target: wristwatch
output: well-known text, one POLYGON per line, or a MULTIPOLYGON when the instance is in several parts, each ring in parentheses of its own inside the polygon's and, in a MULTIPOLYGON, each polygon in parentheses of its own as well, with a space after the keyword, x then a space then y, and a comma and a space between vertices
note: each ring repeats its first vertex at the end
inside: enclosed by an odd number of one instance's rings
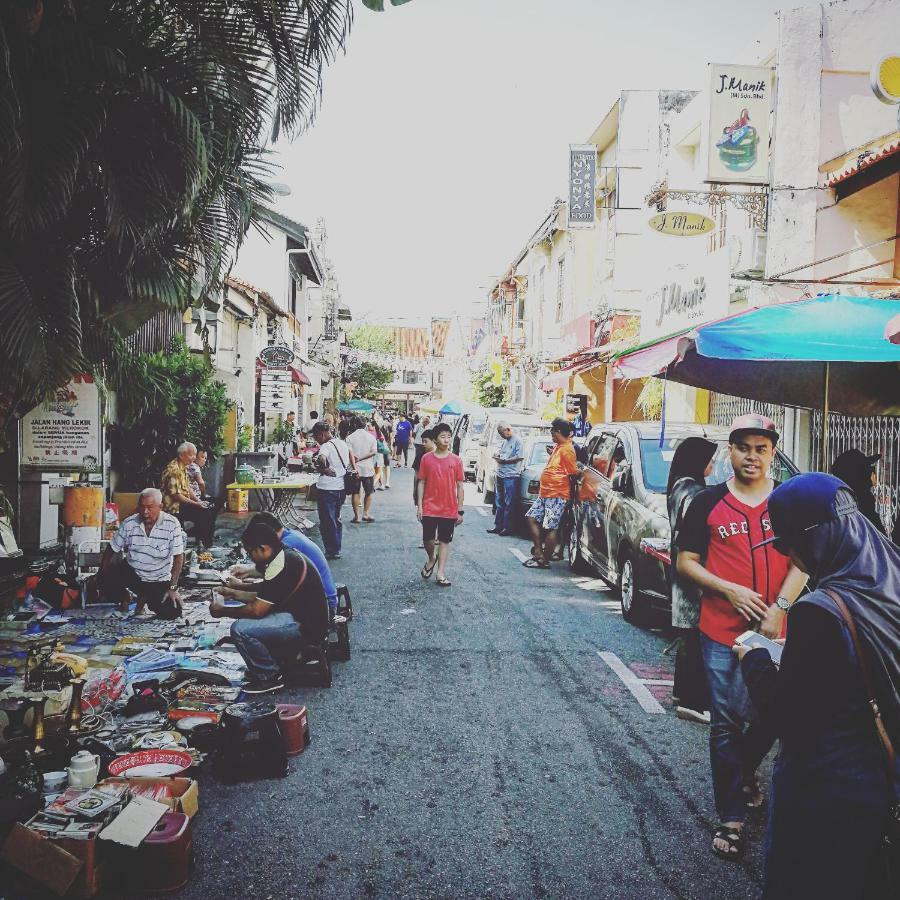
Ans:
POLYGON ((177 587, 178 587, 177 583, 173 584, 170 584, 169 590, 172 591, 177 591, 177 587))
POLYGON ((775 605, 780 609, 785 612, 789 611, 793 603, 783 596, 778 596, 775 605))

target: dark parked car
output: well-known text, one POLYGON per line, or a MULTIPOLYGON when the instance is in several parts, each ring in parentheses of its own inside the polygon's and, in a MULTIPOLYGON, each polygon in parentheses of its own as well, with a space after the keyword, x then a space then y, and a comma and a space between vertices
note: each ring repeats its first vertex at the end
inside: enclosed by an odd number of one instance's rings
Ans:
MULTIPOLYGON (((666 425, 664 439, 660 446, 660 422, 618 423, 594 426, 587 439, 588 466, 584 469, 569 547, 570 566, 574 569, 592 567, 605 580, 618 588, 623 616, 628 621, 637 623, 646 620, 652 606, 669 607, 668 554, 670 535, 665 493, 670 463, 679 442, 690 435, 705 436, 720 443, 708 484, 721 483, 732 475, 727 449, 728 430, 702 425, 666 425)), ((798 473, 798 469, 778 450, 771 475, 782 482, 798 473)))

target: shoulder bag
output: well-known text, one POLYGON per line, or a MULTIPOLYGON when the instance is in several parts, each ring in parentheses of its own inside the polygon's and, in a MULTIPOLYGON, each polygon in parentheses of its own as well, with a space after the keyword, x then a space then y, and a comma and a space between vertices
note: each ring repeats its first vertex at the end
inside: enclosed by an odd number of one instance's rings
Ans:
POLYGON ((884 752, 885 768, 888 781, 888 792, 893 801, 881 836, 881 853, 886 866, 887 878, 887 885, 895 890, 893 896, 900 894, 900 799, 897 795, 896 786, 895 750, 884 723, 874 690, 867 659, 860 642, 854 619, 843 600, 836 592, 827 589, 823 591, 832 599, 848 629, 855 649, 866 693, 877 733, 884 752))
POLYGON ((346 494, 351 495, 359 493, 361 486, 360 476, 356 470, 349 467, 349 460, 345 463, 341 457, 340 452, 336 444, 333 444, 338 457, 345 469, 344 477, 344 490, 346 494))

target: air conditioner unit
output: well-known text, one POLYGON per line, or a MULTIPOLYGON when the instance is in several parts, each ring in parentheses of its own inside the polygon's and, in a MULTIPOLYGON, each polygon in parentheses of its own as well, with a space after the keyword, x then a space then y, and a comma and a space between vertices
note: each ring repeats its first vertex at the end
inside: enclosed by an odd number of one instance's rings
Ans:
POLYGON ((730 260, 733 275, 763 275, 765 268, 767 237, 766 232, 758 228, 753 228, 742 234, 729 239, 730 260))

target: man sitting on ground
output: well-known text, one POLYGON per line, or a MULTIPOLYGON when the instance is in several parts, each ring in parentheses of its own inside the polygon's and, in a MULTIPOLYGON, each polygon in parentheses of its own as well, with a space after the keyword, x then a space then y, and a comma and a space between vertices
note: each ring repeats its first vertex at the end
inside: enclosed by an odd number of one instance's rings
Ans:
POLYGON ((205 501, 195 499, 191 490, 188 469, 197 457, 197 447, 189 442, 183 442, 177 449, 177 455, 162 472, 160 485, 163 497, 163 510, 178 519, 183 527, 188 521, 194 524, 193 534, 202 545, 212 546, 217 512, 215 506, 205 501))
MULTIPOLYGON (((313 564, 320 576, 330 608, 334 612, 338 606, 336 586, 330 568, 322 550, 316 543, 300 531, 285 528, 277 517, 269 512, 259 512, 252 517, 249 524, 265 524, 273 529, 285 547, 295 550, 307 557, 313 564)), ((235 577, 229 581, 228 586, 240 589, 246 589, 246 583, 241 579, 248 576, 258 576, 260 570, 255 566, 246 566, 242 567, 234 567, 232 571, 235 577)))
POLYGON ((251 681, 242 689, 249 694, 261 694, 278 690, 285 684, 281 668, 296 660, 303 645, 320 645, 324 642, 329 622, 328 604, 320 576, 310 561, 297 551, 285 547, 275 531, 266 524, 256 523, 248 526, 242 537, 243 545, 262 574, 262 581, 256 590, 240 590, 226 586, 219 591, 223 597, 242 601, 241 606, 227 606, 220 597, 210 602, 210 612, 215 617, 229 617, 238 620, 232 625, 231 635, 247 666, 251 681))
POLYGON ((181 615, 182 602, 177 590, 184 557, 184 537, 181 525, 175 517, 162 511, 162 494, 155 488, 147 488, 139 495, 138 512, 126 518, 119 528, 114 532, 101 560, 97 581, 102 599, 120 604, 127 610, 127 590, 136 594, 136 613, 141 615, 146 605, 162 619, 175 619, 181 615), (124 553, 124 558, 116 559, 117 553, 124 553))

